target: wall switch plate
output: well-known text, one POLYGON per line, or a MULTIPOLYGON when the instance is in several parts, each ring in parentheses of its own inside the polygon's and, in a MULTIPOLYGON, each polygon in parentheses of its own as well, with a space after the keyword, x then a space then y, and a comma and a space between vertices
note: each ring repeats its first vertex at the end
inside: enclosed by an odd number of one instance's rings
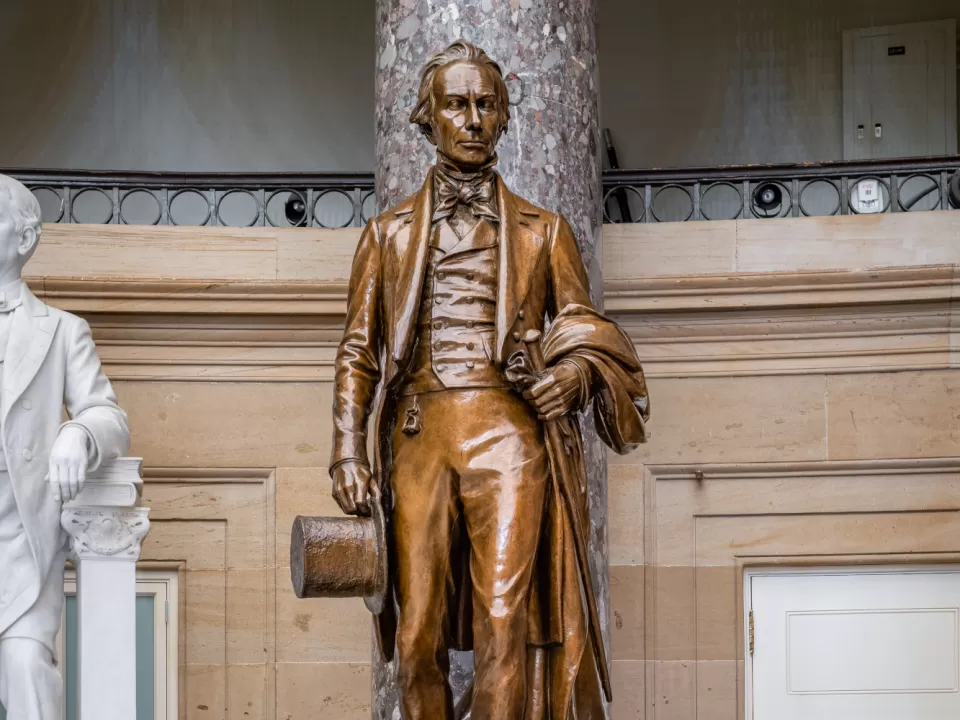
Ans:
POLYGON ((876 124, 875 127, 874 134, 876 138, 882 138, 882 125, 880 124, 876 124))
POLYGON ((856 136, 859 141, 865 138, 865 129, 863 125, 858 125, 857 128, 856 136))

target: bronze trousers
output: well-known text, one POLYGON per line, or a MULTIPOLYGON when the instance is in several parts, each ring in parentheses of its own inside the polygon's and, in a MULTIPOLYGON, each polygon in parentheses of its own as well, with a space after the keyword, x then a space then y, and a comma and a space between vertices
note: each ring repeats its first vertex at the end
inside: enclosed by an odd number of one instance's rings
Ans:
POLYGON ((469 542, 469 574, 472 585, 472 622, 475 668, 472 720, 513 720, 523 718, 527 691, 527 608, 541 526, 548 467, 541 426, 533 410, 517 395, 506 389, 444 390, 402 399, 395 433, 392 476, 399 612, 397 647, 401 704, 404 720, 453 720, 453 708, 448 679, 454 588, 467 568, 458 567, 462 540, 469 542), (420 431, 410 436, 402 431, 403 420, 413 403, 419 405, 420 431))

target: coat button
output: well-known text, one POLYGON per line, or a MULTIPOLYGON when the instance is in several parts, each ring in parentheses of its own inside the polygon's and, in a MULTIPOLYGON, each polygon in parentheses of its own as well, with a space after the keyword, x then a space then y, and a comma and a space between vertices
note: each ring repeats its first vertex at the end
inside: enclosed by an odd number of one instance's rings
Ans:
POLYGON ((31 461, 33 457, 33 456, 32 452, 28 449, 24 449, 22 454, 25 460, 27 461, 31 461))
POLYGON ((475 363, 471 361, 467 361, 466 366, 468 369, 472 369, 475 367, 475 363))
POLYGON ((471 351, 475 348, 474 343, 470 342, 469 341, 466 345, 466 349, 470 351, 471 351))
POLYGON ((476 323, 472 320, 467 320, 466 323, 466 327, 469 329, 473 328, 475 324, 476 323))
POLYGON ((443 322, 438 320, 433 323, 433 328, 436 330, 441 330, 443 327, 443 322))
POLYGON ((468 273, 465 278, 469 281, 473 281, 475 277, 476 276, 472 273, 468 273))
POLYGON ((435 303, 439 305, 440 304, 442 304, 442 298, 440 297, 436 297, 435 299, 435 303))
POLYGON ((515 331, 512 336, 514 340, 514 341, 519 343, 521 339, 521 334, 519 331, 515 331))
POLYGON ((439 373, 443 373, 446 369, 444 365, 437 365, 435 370, 439 373))
POLYGON ((32 401, 28 399, 23 399, 22 404, 23 409, 27 410, 31 410, 33 407, 32 401))
POLYGON ((518 315, 519 319, 521 319, 521 320, 525 318, 525 313, 523 309, 520 309, 518 315))
POLYGON ((441 281, 445 281, 446 275, 444 272, 439 272, 437 275, 437 280, 441 281))

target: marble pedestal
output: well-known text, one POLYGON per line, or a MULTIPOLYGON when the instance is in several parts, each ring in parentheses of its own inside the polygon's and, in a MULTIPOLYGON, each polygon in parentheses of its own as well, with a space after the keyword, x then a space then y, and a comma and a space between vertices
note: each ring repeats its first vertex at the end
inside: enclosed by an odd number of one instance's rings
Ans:
MULTIPOLYGON (((419 189, 436 153, 408 118, 416 102, 420 70, 429 57, 460 38, 482 47, 502 67, 511 96, 511 121, 507 136, 500 140, 498 170, 513 191, 546 209, 563 212, 573 228, 589 273, 595 303, 602 305, 601 244, 602 203, 599 122, 596 0, 377 0, 377 75, 376 79, 377 193, 380 208, 385 210, 419 189)), ((591 556, 602 623, 609 623, 606 515, 607 511, 605 452, 588 418, 584 417, 585 447, 590 480, 591 556)), ((393 664, 382 665, 374 652, 374 718, 392 720, 399 717, 393 664)), ((450 677, 455 696, 462 694, 472 672, 470 656, 453 656, 450 677)))
POLYGON ((88 478, 85 487, 75 500, 63 506, 61 524, 70 537, 72 561, 77 568, 79 720, 130 720, 136 717, 136 563, 140 555, 141 541, 149 529, 148 508, 136 507, 142 484, 139 458, 121 458, 102 467, 95 476, 88 478))

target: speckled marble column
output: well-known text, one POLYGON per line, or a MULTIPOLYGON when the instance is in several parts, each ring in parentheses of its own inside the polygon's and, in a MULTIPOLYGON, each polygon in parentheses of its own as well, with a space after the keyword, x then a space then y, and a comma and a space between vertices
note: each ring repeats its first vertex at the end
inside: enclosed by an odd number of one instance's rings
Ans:
MULTIPOLYGON (((416 101, 420 70, 428 58, 461 37, 481 47, 502 66, 511 95, 511 120, 508 134, 499 142, 499 171, 512 191, 547 209, 562 212, 573 228, 590 275, 593 296, 598 305, 602 302, 600 141, 598 115, 597 0, 377 0, 377 75, 376 80, 377 190, 380 207, 386 209, 418 190, 436 154, 408 118, 416 101)), ((585 424, 586 454, 590 479, 591 553, 602 622, 606 627, 609 617, 607 546, 607 490, 605 452, 587 418, 585 424)), ((374 719, 399 720, 393 664, 382 665, 374 653, 374 719)), ((462 694, 473 668, 469 654, 455 654, 450 675, 456 698, 462 694)))

